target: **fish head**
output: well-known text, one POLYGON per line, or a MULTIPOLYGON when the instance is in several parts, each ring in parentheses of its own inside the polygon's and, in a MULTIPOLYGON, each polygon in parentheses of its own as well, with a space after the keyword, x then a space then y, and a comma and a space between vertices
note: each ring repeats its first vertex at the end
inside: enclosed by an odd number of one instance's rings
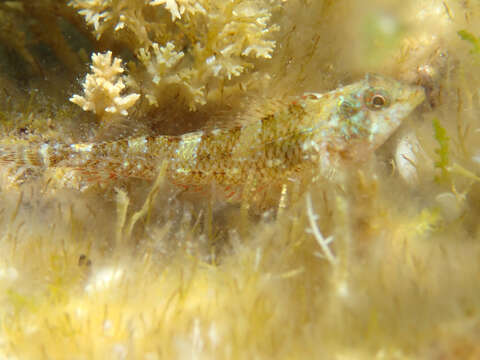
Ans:
POLYGON ((396 80, 376 74, 368 74, 365 79, 345 88, 338 98, 337 107, 337 116, 338 132, 345 143, 345 148, 354 153, 357 147, 362 148, 360 152, 373 151, 381 145, 395 132, 402 122, 425 98, 425 93, 422 87, 405 84, 396 80))

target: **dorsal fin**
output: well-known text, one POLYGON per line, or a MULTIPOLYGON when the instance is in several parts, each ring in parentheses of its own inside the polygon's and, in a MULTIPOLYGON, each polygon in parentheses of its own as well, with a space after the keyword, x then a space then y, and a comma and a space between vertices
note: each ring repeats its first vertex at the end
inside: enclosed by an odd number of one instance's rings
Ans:
POLYGON ((280 109, 285 107, 289 102, 293 101, 293 98, 286 98, 264 99, 266 98, 251 98, 250 101, 246 101, 233 115, 228 111, 220 111, 217 113, 212 115, 206 125, 200 129, 207 132, 217 129, 228 129, 236 127, 242 127, 261 120, 261 119, 274 114, 280 109))

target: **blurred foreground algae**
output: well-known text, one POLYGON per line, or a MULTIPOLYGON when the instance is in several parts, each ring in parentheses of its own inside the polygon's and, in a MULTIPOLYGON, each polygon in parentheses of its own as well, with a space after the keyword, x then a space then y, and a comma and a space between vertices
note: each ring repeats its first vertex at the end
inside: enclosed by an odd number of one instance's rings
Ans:
POLYGON ((204 127, 231 126, 254 118, 283 99, 307 91, 324 92, 363 77, 366 72, 380 73, 424 86, 428 98, 391 139, 363 163, 336 170, 335 182, 309 178, 286 188, 281 208, 250 215, 246 205, 221 204, 211 195, 182 193, 165 182, 161 170, 153 183, 139 179, 84 193, 49 186, 28 169, 14 186, 3 176, 0 198, 0 358, 11 359, 331 359, 474 359, 479 353, 480 206, 480 73, 476 50, 480 28, 480 3, 472 1, 317 0, 258 1, 130 0, 13 0, 0 3, 0 54, 0 99, 1 142, 22 143, 62 140, 66 143, 122 138, 137 134, 180 133, 204 127), (87 96, 90 60, 112 51, 104 73, 116 78, 95 77, 113 97, 87 96), (100 106, 98 112, 87 112, 68 100, 76 94, 100 106), (139 94, 127 104, 120 101, 129 94, 139 94))

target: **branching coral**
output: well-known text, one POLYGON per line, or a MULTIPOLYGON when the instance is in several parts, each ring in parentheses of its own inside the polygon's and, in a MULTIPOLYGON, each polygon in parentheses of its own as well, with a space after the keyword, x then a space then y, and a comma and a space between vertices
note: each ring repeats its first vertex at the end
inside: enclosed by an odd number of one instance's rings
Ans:
POLYGON ((141 44, 148 42, 148 32, 152 30, 151 25, 147 21, 145 17, 145 0, 72 0, 68 4, 79 10, 79 14, 83 16, 88 25, 93 26, 94 33, 98 41, 105 33, 115 33, 122 36, 132 34, 132 39, 134 43, 141 44))
POLYGON ((272 12, 280 7, 282 0, 239 0, 217 1, 197 0, 72 0, 69 4, 78 10, 88 24, 92 26, 97 39, 107 35, 121 40, 135 55, 142 65, 132 76, 138 88, 142 90, 151 105, 157 105, 163 101, 179 93, 192 109, 206 103, 210 91, 217 89, 221 90, 238 85, 240 75, 255 68, 255 59, 270 59, 276 44, 270 35, 278 29, 278 25, 270 24, 272 12))
POLYGON ((110 51, 104 54, 98 53, 92 55, 92 62, 91 69, 93 73, 86 76, 83 86, 84 88, 84 96, 74 95, 69 100, 82 107, 83 111, 91 111, 97 114, 100 118, 104 120, 115 114, 124 116, 128 115, 127 110, 135 104, 140 95, 138 94, 121 95, 126 86, 121 75, 124 71, 120 58, 112 58, 112 54, 110 51))

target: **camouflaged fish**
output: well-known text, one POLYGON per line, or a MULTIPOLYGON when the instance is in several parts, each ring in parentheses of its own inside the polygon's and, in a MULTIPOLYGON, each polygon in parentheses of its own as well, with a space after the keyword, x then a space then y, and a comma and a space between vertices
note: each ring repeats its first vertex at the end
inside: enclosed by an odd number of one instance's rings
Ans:
POLYGON ((421 87, 407 85, 379 75, 368 75, 363 80, 324 94, 307 93, 273 113, 245 126, 189 133, 179 136, 145 136, 109 142, 69 144, 53 143, 0 145, 0 164, 12 166, 14 175, 27 170, 31 172, 57 170, 57 177, 63 186, 85 190, 93 184, 110 184, 121 179, 135 178, 152 179, 157 175, 159 165, 165 160, 167 164, 167 176, 172 183, 187 187, 195 187, 213 184, 227 190, 231 189, 238 190, 248 182, 258 188, 294 178, 306 168, 319 173, 329 173, 329 168, 341 161, 359 161, 364 159, 387 140, 403 121, 424 99, 424 91, 421 87))

